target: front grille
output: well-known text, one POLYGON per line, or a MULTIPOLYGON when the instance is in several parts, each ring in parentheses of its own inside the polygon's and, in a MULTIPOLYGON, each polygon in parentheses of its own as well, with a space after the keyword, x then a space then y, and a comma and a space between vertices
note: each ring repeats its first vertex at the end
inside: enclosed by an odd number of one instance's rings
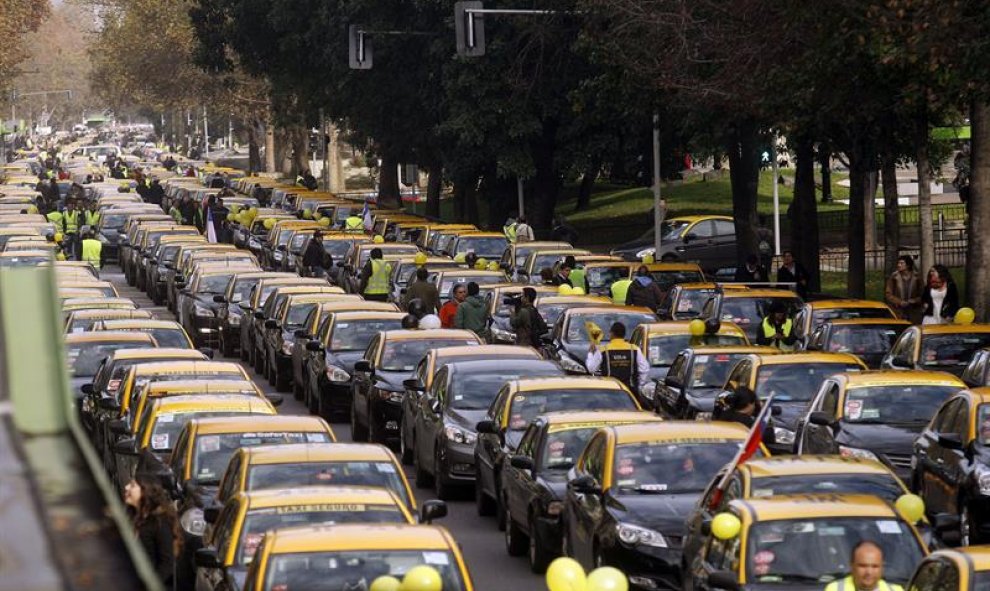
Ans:
POLYGON ((909 469, 911 468, 911 455, 907 454, 885 454, 886 458, 891 465, 896 468, 909 469))

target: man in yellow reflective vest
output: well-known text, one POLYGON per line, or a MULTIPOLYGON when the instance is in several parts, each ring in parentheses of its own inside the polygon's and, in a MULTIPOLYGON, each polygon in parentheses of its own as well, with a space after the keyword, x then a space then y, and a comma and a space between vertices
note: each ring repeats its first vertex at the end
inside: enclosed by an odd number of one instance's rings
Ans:
POLYGON ((98 270, 101 268, 102 243, 95 238, 95 232, 90 230, 82 241, 82 260, 91 264, 98 270))
POLYGON ((63 221, 63 215, 58 209, 54 209, 46 214, 46 219, 50 222, 55 224, 59 233, 60 233, 64 230, 63 221))
POLYGON ((363 218, 356 213, 353 213, 346 218, 344 226, 345 231, 351 233, 364 233, 364 223, 363 218))
POLYGON ((883 551, 877 543, 865 539, 855 545, 851 554, 851 574, 843 579, 837 580, 830 583, 825 587, 825 591, 903 591, 901 586, 883 581, 883 551))
POLYGON ((89 204, 89 209, 84 212, 84 223, 95 231, 98 224, 100 223, 101 215, 97 208, 96 202, 94 201, 89 204))
POLYGON ((389 278, 391 271, 391 266, 383 260, 383 254, 381 248, 373 248, 370 254, 370 259, 363 268, 361 272, 360 285, 360 291, 364 296, 366 300, 379 301, 387 301, 389 286, 389 278))
POLYGON ((509 243, 516 243, 517 239, 517 232, 518 224, 515 218, 515 215, 510 215, 504 224, 502 230, 509 243))
POLYGON ((613 304, 620 305, 626 305, 627 293, 632 283, 631 279, 626 278, 615 281, 611 284, 610 290, 613 304))
POLYGON ((649 378, 650 365, 640 350, 634 345, 625 340, 626 328, 621 322, 616 322, 611 325, 609 332, 610 340, 601 350, 593 341, 590 347, 585 362, 586 369, 593 375, 597 373, 618 379, 633 391, 638 393, 647 382, 649 378))
POLYGON ((67 203, 65 211, 63 213, 63 229, 67 249, 74 259, 80 259, 80 247, 79 232, 81 217, 80 213, 76 208, 76 204, 71 201, 67 203))
POLYGON ((773 302, 770 307, 769 312, 762 322, 757 337, 757 344, 772 346, 785 351, 795 350, 796 337, 793 333, 793 322, 788 316, 784 304, 780 302, 773 302))

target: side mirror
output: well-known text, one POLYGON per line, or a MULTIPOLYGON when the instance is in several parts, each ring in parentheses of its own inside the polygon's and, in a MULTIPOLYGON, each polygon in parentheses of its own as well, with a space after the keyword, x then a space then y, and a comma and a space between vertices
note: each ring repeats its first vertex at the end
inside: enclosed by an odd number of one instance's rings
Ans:
POLYGON ((299 329, 294 332, 294 337, 300 339, 307 339, 311 338, 311 335, 304 329, 299 329))
POLYGON ((419 522, 422 523, 428 524, 435 520, 448 516, 448 508, 445 502, 438 500, 429 500, 424 502, 420 509, 419 522))
POLYGON ((582 494, 598 495, 602 493, 602 489, 594 479, 594 478, 589 475, 582 475, 570 481, 568 484, 575 492, 582 494))
POLYGON ((245 301, 237 303, 239 307, 242 311, 247 312, 251 310, 251 308, 250 304, 248 301, 245 301))
POLYGON ((94 394, 94 387, 92 383, 88 383, 81 386, 80 390, 83 394, 90 395, 94 394))
POLYGON ((708 587, 714 589, 721 589, 727 591, 738 591, 741 587, 738 581, 737 575, 731 571, 723 570, 712 572, 708 577, 708 587))
POLYGON ((130 430, 128 424, 122 419, 116 419, 108 422, 108 428, 111 433, 115 435, 126 436, 130 435, 130 430))
POLYGON ((265 321, 264 325, 266 329, 278 329, 279 325, 277 321, 273 319, 269 319, 265 321))
POLYGON ((117 400, 111 397, 106 397, 104 398, 100 398, 97 403, 97 406, 100 410, 108 412, 116 412, 120 410, 120 405, 117 400))
POLYGON ((435 399, 430 402, 430 409, 433 414, 438 415, 441 413, 442 407, 441 403, 439 399, 435 399))
POLYGON ((286 251, 286 246, 284 245, 278 245, 277 247, 276 245, 276 250, 283 251, 283 252, 286 251))
POLYGON ((212 524, 216 522, 219 516, 220 511, 221 507, 217 505, 205 507, 203 511, 204 519, 206 522, 212 524))
POLYGON ((510 465, 515 468, 520 470, 531 471, 534 467, 533 459, 527 456, 521 455, 513 455, 510 460, 510 465))
POLYGON ((906 359, 899 357, 891 357, 889 361, 891 367, 902 369, 911 369, 910 363, 906 359))
POLYGON ((410 378, 403 381, 403 386, 407 389, 413 391, 421 392, 425 390, 424 386, 420 382, 417 378, 410 378))
POLYGON ((493 420, 487 419, 480 421, 476 424, 476 431, 480 434, 499 434, 499 425, 493 420))
POLYGON ((367 360, 362 359, 354 363, 354 367, 355 371, 366 373, 373 373, 374 370, 372 364, 367 360))
POLYGON ((942 447, 953 450, 963 450, 963 443, 961 437, 956 433, 940 433, 938 437, 938 442, 942 447))
POLYGON ((265 320, 265 318, 263 312, 259 311, 258 311, 254 313, 254 318, 257 320, 265 320))
POLYGON ((212 569, 222 568, 216 549, 205 547, 196 550, 194 557, 194 562, 197 567, 212 569))
POLYGON ((183 293, 188 293, 187 291, 183 289, 185 287, 186 283, 183 279, 179 279, 177 278, 174 283, 176 288, 177 288, 183 291, 183 293))
POLYGON ((281 406, 283 404, 284 400, 283 396, 279 394, 272 393, 270 394, 265 394, 266 399, 274 406, 277 407, 281 406))
POLYGON ((213 359, 215 355, 214 349, 207 347, 201 347, 197 349, 197 350, 205 355, 210 359, 213 359))
POLYGON ((700 525, 700 532, 702 536, 710 536, 712 529, 712 519, 703 519, 700 525))
POLYGON ((137 443, 135 439, 129 437, 117 441, 114 446, 114 452, 123 455, 137 455, 138 453, 137 443))
POLYGON ((312 352, 321 352, 324 348, 320 340, 311 340, 306 343, 306 350, 312 352))
POLYGON ((226 298, 222 295, 214 295, 213 297, 213 301, 214 303, 223 304, 227 303, 227 302, 226 298))
POLYGON ((831 414, 824 411, 815 411, 810 413, 808 419, 809 423, 820 426, 831 427, 837 423, 831 414))

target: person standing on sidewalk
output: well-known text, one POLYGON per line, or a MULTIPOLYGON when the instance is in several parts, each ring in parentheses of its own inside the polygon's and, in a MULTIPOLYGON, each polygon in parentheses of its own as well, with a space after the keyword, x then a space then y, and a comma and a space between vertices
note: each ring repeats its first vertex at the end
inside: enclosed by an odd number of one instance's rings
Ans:
POLYGON ((908 320, 913 324, 920 324, 923 316, 923 307, 922 298, 924 289, 920 275, 916 271, 913 259, 906 255, 901 255, 897 261, 896 270, 887 279, 885 286, 885 300, 895 311, 899 318, 908 320))

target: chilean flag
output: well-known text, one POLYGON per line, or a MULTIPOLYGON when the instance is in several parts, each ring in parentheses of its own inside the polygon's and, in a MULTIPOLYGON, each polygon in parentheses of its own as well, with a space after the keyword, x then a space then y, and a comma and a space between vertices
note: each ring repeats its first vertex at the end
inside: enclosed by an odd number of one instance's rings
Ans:
POLYGON ((735 468, 748 460, 759 450, 765 430, 769 428, 773 395, 765 400, 762 408, 756 419, 748 436, 732 461, 727 465, 726 469, 713 494, 709 506, 709 510, 714 510, 719 504, 735 468))
POLYGON ((217 237, 216 230, 213 220, 212 207, 207 207, 206 231, 207 237, 209 243, 217 243, 218 241, 217 237))

